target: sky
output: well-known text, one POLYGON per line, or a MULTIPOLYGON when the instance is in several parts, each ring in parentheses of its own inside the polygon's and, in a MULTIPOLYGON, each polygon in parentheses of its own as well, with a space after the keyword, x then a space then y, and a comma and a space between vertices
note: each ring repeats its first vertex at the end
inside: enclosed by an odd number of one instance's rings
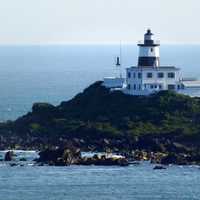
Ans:
POLYGON ((143 39, 143 34, 147 28, 151 28, 155 35, 155 38, 159 39, 162 43, 200 44, 200 27, 199 23, 200 17, 200 0, 0 0, 0 44, 66 44, 70 43, 81 44, 89 43, 92 44, 98 43, 102 44, 111 43, 119 43, 120 41, 124 43, 135 43, 139 40, 143 39))

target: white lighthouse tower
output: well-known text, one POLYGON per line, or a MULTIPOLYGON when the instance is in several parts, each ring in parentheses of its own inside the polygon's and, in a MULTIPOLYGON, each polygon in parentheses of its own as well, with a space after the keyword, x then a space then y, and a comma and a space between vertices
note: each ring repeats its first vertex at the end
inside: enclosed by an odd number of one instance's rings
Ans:
POLYGON ((180 69, 173 66, 160 66, 160 56, 159 51, 160 43, 154 40, 153 34, 149 28, 144 35, 144 40, 138 43, 139 49, 138 65, 136 66, 130 67, 126 69, 126 88, 124 91, 125 93, 133 95, 148 95, 157 91, 166 90, 178 90, 182 88, 181 82, 180 69))
POLYGON ((144 36, 144 41, 138 43, 139 49, 139 55, 138 62, 138 66, 143 66, 158 67, 160 64, 159 45, 160 46, 159 42, 154 41, 153 36, 153 34, 150 29, 148 29, 144 36))

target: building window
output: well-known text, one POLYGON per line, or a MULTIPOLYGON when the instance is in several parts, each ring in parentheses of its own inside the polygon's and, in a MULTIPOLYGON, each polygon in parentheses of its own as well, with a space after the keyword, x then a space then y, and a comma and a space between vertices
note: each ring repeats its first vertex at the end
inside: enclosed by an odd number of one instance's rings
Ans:
POLYGON ((135 83, 133 89, 136 90, 136 85, 135 83))
POLYGON ((168 74, 168 78, 174 78, 175 77, 175 73, 173 72, 169 72, 168 74))
POLYGON ((135 71, 133 74, 133 78, 137 77, 135 75, 135 71))
POLYGON ((130 88, 130 84, 129 85, 128 83, 127 88, 129 91, 131 87, 130 88))
POLYGON ((175 90, 175 85, 173 84, 169 84, 168 86, 168 90, 175 90))
POLYGON ((151 48, 151 52, 155 51, 153 50, 155 49, 151 48))
POLYGON ((141 79, 142 77, 142 73, 139 72, 138 75, 138 79, 141 79))
POLYGON ((147 78, 152 78, 153 76, 153 74, 149 72, 148 74, 147 72, 147 78))
POLYGON ((177 85, 177 89, 180 90, 180 85, 177 85))
POLYGON ((128 78, 131 78, 131 74, 132 73, 128 72, 128 78))
POLYGON ((156 75, 158 75, 158 78, 164 78, 164 73, 162 72, 160 72, 156 75))
POLYGON ((162 89, 162 85, 159 85, 159 89, 162 89))
POLYGON ((139 83, 138 88, 138 90, 141 90, 141 85, 139 83))
POLYGON ((150 88, 153 89, 155 87, 152 85, 150 85, 150 88))

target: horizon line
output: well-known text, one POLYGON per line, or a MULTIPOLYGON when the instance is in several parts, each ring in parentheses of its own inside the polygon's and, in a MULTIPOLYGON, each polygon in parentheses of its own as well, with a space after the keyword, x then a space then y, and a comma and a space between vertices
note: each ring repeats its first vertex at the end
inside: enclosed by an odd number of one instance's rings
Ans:
MULTIPOLYGON (((70 42, 62 43, 56 42, 58 43, 0 43, 0 46, 59 46, 76 45, 92 45, 110 45, 137 45, 137 42, 126 42, 120 41, 122 42, 70 42)), ((200 43, 170 43, 166 43, 165 42, 161 43, 161 46, 164 45, 192 45, 199 46, 200 44, 200 43)))

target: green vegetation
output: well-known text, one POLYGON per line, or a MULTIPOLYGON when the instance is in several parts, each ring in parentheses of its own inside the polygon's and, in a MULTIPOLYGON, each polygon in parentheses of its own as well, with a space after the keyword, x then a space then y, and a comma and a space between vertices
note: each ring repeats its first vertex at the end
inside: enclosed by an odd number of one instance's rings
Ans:
POLYGON ((87 127, 89 121, 94 129, 100 130, 102 134, 106 134, 106 128, 99 129, 99 126, 105 127, 105 124, 109 124, 110 133, 112 132, 114 137, 118 135, 122 136, 127 134, 135 136, 135 135, 139 136, 149 134, 175 134, 184 136, 191 135, 199 135, 200 125, 199 126, 200 118, 200 99, 178 94, 171 91, 163 91, 153 95, 145 97, 146 96, 129 96, 119 92, 112 92, 101 86, 101 82, 97 82, 89 87, 83 92, 70 101, 61 103, 58 109, 64 118, 68 119, 79 120, 85 123, 87 127))

